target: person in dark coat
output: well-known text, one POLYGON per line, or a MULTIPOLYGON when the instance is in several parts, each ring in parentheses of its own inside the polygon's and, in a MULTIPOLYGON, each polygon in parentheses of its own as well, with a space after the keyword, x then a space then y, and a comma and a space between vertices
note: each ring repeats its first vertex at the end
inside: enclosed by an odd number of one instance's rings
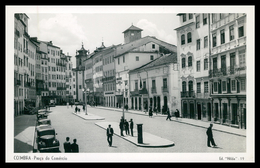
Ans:
POLYGON ((64 144, 64 149, 65 153, 70 153, 71 151, 71 145, 69 141, 70 138, 68 137, 66 137, 66 142, 64 142, 63 146, 64 144))
POLYGON ((77 113, 78 109, 76 105, 75 109, 75 113, 77 113))
POLYGON ((210 141, 211 143, 214 147, 217 146, 214 141, 213 136, 212 130, 213 124, 211 123, 209 128, 207 129, 206 133, 208 138, 207 139, 207 146, 210 147, 211 147, 210 145, 210 141))
POLYGON ((121 135, 121 136, 125 136, 123 135, 124 125, 124 121, 125 120, 121 119, 119 124, 121 135))
POLYGON ((152 117, 153 113, 152 112, 152 106, 150 106, 149 111, 149 117, 152 117))
POLYGON ((130 126, 131 136, 133 136, 133 128, 134 124, 132 119, 130 119, 130 126))
POLYGON ((73 139, 73 144, 71 144, 71 152, 74 153, 79 153, 79 148, 77 143, 76 145, 77 140, 75 139, 73 139))
POLYGON ((129 135, 129 124, 125 118, 125 122, 124 123, 126 135, 129 135))
POLYGON ((169 120, 171 121, 171 117, 170 112, 168 107, 167 112, 167 116, 166 120, 170 119, 169 120))
POLYGON ((112 137, 114 132, 113 127, 112 129, 110 124, 109 123, 107 130, 107 141, 108 141, 110 148, 112 145, 112 137))

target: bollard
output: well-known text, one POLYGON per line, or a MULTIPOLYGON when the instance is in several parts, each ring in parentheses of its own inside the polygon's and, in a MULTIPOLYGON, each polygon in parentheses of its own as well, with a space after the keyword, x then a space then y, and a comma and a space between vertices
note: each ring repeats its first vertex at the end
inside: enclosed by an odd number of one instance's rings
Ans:
POLYGON ((138 143, 143 143, 143 136, 142 125, 144 124, 137 124, 138 140, 138 143))

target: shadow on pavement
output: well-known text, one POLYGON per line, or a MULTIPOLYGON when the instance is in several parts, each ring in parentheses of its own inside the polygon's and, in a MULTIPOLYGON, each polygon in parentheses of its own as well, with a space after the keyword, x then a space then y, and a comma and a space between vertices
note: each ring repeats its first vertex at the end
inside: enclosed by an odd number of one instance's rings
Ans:
POLYGON ((14 138, 14 153, 28 153, 33 151, 33 146, 30 145, 19 140, 14 138))

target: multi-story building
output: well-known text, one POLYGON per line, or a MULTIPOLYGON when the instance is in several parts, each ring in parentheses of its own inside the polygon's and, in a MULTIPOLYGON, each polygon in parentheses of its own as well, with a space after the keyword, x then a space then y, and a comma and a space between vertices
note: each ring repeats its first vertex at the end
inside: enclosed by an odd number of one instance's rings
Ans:
POLYGON ((65 70, 66 86, 66 102, 69 102, 70 104, 74 104, 76 95, 73 94, 73 74, 72 69, 73 65, 71 59, 72 56, 67 55, 66 58, 66 62, 67 62, 65 70))
POLYGON ((126 44, 120 45, 116 47, 115 61, 116 79, 116 103, 117 107, 121 105, 124 99, 125 104, 128 104, 129 108, 131 103, 132 102, 128 101, 131 96, 129 90, 129 76, 128 72, 145 64, 157 58, 166 54, 178 52, 176 46, 157 39, 158 38, 147 36, 142 38, 141 33, 142 29, 140 29, 132 25, 128 29, 123 32, 124 34, 126 44), (128 37, 131 36, 131 38, 128 37))
POLYGON ((246 128, 246 27, 247 19, 245 13, 222 13, 220 14, 211 14, 211 22, 210 31, 212 44, 211 51, 210 60, 211 64, 209 76, 210 78, 211 91, 212 111, 212 117, 214 121, 218 123, 237 127, 242 128, 246 128))
POLYGON ((180 67, 180 77, 182 89, 181 93, 182 117, 208 121, 223 124, 245 128, 246 124, 246 58, 245 54, 246 52, 246 14, 235 14, 231 13, 227 14, 206 14, 196 13, 197 14, 179 13, 181 26, 176 28, 177 36, 178 55, 180 67))
POLYGON ((152 107, 153 111, 156 107, 158 113, 159 112, 166 113, 167 107, 172 112, 181 107, 180 98, 180 94, 178 74, 177 63, 177 53, 166 55, 159 57, 152 61, 144 65, 133 70, 129 70, 129 78, 130 82, 129 87, 131 97, 129 103, 128 102, 130 109, 148 111, 148 107, 152 107))
POLYGON ((181 111, 182 117, 208 121, 211 121, 211 106, 209 84, 210 84, 208 75, 209 67, 209 27, 208 14, 194 13, 180 13, 176 15, 178 15, 180 20, 180 27, 176 28, 177 34, 177 38, 178 58, 180 67, 180 71, 181 95, 181 111))
POLYGON ((25 88, 24 84, 25 74, 27 77, 27 75, 24 70, 25 66, 24 60, 27 60, 27 56, 25 59, 25 55, 28 50, 25 50, 25 33, 27 36, 28 28, 28 18, 29 18, 26 14, 22 13, 18 13, 14 15, 14 64, 14 117, 23 113, 25 104, 24 99, 24 92, 25 88))

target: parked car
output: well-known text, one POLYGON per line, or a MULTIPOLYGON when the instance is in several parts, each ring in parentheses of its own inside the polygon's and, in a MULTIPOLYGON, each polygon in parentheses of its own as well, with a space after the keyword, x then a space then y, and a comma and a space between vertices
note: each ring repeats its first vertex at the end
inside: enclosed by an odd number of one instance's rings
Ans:
POLYGON ((45 113, 47 112, 38 112, 37 115, 37 120, 43 119, 47 119, 48 115, 48 114, 45 113))
POLYGON ((60 143, 59 142, 56 138, 57 133, 55 133, 55 129, 51 126, 47 125, 37 126, 37 139, 36 139, 38 150, 41 152, 51 152, 55 151, 57 152, 59 151, 59 147, 60 143))
POLYGON ((49 119, 42 119, 38 120, 37 124, 38 126, 43 125, 51 125, 51 120, 49 119))
POLYGON ((55 103, 49 103, 49 107, 55 107, 55 103))

